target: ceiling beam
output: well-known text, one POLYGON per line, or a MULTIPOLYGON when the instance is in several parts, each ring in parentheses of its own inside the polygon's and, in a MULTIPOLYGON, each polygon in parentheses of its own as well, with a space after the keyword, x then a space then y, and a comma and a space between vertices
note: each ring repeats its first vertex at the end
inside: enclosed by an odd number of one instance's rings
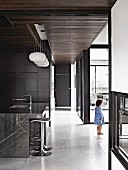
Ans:
POLYGON ((35 42, 35 47, 36 45, 36 43, 41 50, 41 41, 40 37, 39 37, 35 27, 36 26, 32 25, 26 24, 26 26, 29 31, 35 42))

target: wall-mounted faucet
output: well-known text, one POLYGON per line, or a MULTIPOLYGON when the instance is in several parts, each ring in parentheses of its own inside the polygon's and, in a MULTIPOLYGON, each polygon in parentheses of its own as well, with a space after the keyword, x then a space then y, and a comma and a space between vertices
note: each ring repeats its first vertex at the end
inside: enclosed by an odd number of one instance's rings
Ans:
POLYGON ((29 105, 30 113, 32 113, 32 96, 30 95, 22 95, 22 97, 29 97, 29 105))

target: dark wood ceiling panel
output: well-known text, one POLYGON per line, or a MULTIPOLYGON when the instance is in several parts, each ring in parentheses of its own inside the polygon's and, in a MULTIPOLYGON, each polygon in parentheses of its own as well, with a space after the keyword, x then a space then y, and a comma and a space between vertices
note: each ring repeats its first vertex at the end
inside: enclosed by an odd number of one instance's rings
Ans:
POLYGON ((16 16, 13 14, 8 14, 8 17, 12 23, 12 24, 16 25, 33 24, 37 23, 40 24, 48 24, 52 27, 50 28, 60 28, 60 26, 63 27, 61 26, 65 27, 65 25, 71 27, 78 27, 76 26, 86 27, 91 24, 93 27, 97 26, 101 23, 104 22, 104 19, 107 19, 107 15, 103 15, 103 14, 97 17, 97 15, 89 16, 61 16, 63 15, 57 16, 40 16, 42 15, 34 16, 29 16, 24 14, 24 16, 20 15, 22 14, 17 14, 16 16), (74 26, 74 21, 77 21, 75 25, 74 26), (85 25, 84 22, 84 21, 86 21, 85 25), (67 19, 68 17, 68 21, 67 19))
POLYGON ((8 39, 8 43, 12 41, 16 43, 16 46, 20 46, 23 44, 27 46, 28 46, 28 42, 30 42, 31 49, 34 43, 33 38, 30 34, 31 30, 27 29, 26 25, 25 25, 27 22, 27 26, 36 20, 41 24, 45 25, 46 32, 51 49, 55 62, 60 62, 60 60, 65 60, 62 62, 67 62, 68 59, 69 61, 74 63, 74 62, 82 51, 88 49, 91 44, 95 38, 107 22, 108 18, 107 15, 97 15, 93 16, 40 16, 42 17, 33 16, 34 20, 32 20, 32 16, 23 16, 25 17, 19 16, 15 16, 17 17, 11 16, 9 18, 14 26, 12 27, 5 27, 8 29, 1 28, 1 32, 0 35, 3 39, 1 40, 5 43, 8 39), (64 56, 65 54, 66 58, 64 56))
POLYGON ((59 10, 66 9, 77 9, 81 8, 86 9, 91 9, 110 9, 112 7, 115 2, 115 0, 78 0, 44 0, 24 0, 20 1, 14 0, 8 1, 10 0, 1 0, 0 3, 0 9, 3 10, 35 10, 33 11, 37 10, 48 9, 46 10, 53 9, 61 9, 59 10))
MULTIPOLYGON (((0 9, 2 20, 4 15, 6 20, 10 23, 8 28, 5 24, 5 27, 0 27, 0 49, 8 47, 14 49, 33 49, 35 41, 40 48, 40 41, 38 36, 38 38, 34 35, 35 33, 34 28, 34 24, 44 25, 50 47, 56 63, 73 63, 78 58, 82 51, 88 49, 91 44, 103 28, 107 22, 109 10, 110 10, 116 1, 117 0, 55 0, 24 0, 20 1, 14 0, 8 1, 10 0, 0 0, 0 9)), ((1 25, 3 25, 1 21, 1 25)))
POLYGON ((0 27, 0 47, 1 51, 3 49, 17 50, 16 51, 20 49, 20 51, 23 51, 27 49, 30 50, 34 49, 34 40, 29 31, 27 27, 26 26, 25 24, 24 26, 20 26, 6 27, 8 26, 4 27, 0 27))
POLYGON ((96 37, 103 28, 107 22, 108 18, 107 15, 98 16, 94 15, 96 16, 75 16, 77 17, 71 16, 68 17, 64 16, 55 16, 51 18, 50 16, 44 18, 43 22, 45 25, 45 27, 48 39, 52 52, 55 62, 60 62, 60 60, 64 60, 64 62, 68 62, 66 61, 69 60, 74 63, 74 62, 79 56, 82 51, 88 49, 91 44, 96 37))
POLYGON ((5 36, 7 37, 10 36, 15 36, 23 34, 22 35, 24 36, 30 34, 26 27, 26 25, 22 26, 18 26, 10 27, 0 27, 0 36, 6 37, 5 36))

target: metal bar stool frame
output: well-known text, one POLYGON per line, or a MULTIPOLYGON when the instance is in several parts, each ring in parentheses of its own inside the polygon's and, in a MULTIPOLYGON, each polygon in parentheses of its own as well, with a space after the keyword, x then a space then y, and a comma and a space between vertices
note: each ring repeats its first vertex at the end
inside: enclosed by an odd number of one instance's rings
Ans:
MULTIPOLYGON (((41 141, 41 149, 39 153, 36 153, 38 154, 34 156, 48 156, 52 154, 53 153, 49 150, 52 150, 52 147, 46 146, 46 142, 44 142, 45 138, 44 140, 45 135, 46 131, 45 133, 46 129, 45 126, 47 121, 48 123, 50 120, 50 118, 42 117, 44 118, 36 118, 32 120, 31 121, 32 124, 34 122, 41 123, 41 134, 40 138, 37 138, 37 141, 41 141)), ((36 138, 35 139, 36 141, 36 138)))

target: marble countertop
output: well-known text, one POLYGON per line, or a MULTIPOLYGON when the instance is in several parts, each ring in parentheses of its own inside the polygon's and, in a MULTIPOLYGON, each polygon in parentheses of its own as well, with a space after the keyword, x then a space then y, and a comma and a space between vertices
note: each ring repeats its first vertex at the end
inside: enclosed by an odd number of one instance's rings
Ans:
POLYGON ((0 130, 1 128, 0 135, 0 156, 1 158, 6 157, 28 157, 29 155, 29 128, 30 120, 36 118, 42 118, 44 115, 45 112, 47 118, 48 116, 49 118, 49 108, 45 106, 47 106, 47 104, 46 103, 44 108, 44 105, 41 113, 36 112, 32 113, 10 113, 0 113, 0 130))

